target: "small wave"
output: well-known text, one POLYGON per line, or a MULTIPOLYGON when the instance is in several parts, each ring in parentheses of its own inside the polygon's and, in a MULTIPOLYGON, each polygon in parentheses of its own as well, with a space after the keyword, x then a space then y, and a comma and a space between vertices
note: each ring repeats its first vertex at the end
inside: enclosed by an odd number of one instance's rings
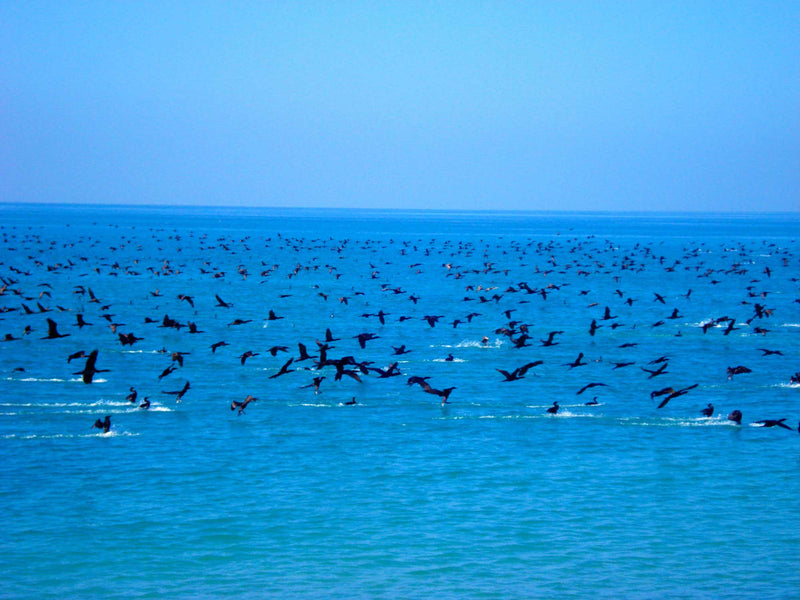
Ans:
MULTIPOLYGON (((19 381, 28 382, 64 382, 68 380, 59 378, 41 378, 28 377, 17 380, 19 381)), ((77 379, 77 381, 81 381, 81 379, 77 379)))
POLYGON ((441 358, 437 358, 432 360, 432 362, 447 362, 462 363, 467 361, 465 359, 455 358, 449 359, 441 358))
POLYGON ((120 432, 111 431, 104 433, 72 434, 7 434, 3 435, 3 439, 35 440, 41 439, 67 439, 90 438, 133 437, 137 437, 141 434, 125 431, 120 432))

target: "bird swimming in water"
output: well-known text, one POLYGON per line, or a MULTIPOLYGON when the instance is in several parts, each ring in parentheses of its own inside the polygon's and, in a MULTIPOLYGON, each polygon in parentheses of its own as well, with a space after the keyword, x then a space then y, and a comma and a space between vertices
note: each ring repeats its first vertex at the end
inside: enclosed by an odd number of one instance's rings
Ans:
POLYGON ((706 417, 710 417, 714 414, 714 409, 713 404, 709 403, 708 403, 707 407, 701 410, 701 414, 702 414, 706 417))
POLYGON ((145 397, 142 402, 139 406, 140 409, 142 409, 146 410, 150 408, 151 402, 149 401, 149 397, 145 397))
POLYGON ((727 419, 734 422, 739 425, 741 425, 742 417, 742 412, 737 409, 733 411, 727 416, 727 419))
POLYGON ((557 414, 560 408, 558 401, 554 401, 552 406, 547 408, 546 412, 549 414, 557 414))

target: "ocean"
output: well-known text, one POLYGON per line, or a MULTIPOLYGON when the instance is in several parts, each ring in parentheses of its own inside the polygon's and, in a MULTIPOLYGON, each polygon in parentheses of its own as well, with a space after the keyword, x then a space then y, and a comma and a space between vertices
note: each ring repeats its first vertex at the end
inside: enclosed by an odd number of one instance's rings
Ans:
POLYGON ((0 597, 7 598, 753 598, 797 598, 800 587, 800 386, 790 380, 800 369, 800 215, 751 215, 477 212, 147 207, 0 204, 0 375, 3 393, 0 402, 0 597), (110 416, 108 432, 92 425, 110 416), (741 425, 728 417, 740 410, 741 425))

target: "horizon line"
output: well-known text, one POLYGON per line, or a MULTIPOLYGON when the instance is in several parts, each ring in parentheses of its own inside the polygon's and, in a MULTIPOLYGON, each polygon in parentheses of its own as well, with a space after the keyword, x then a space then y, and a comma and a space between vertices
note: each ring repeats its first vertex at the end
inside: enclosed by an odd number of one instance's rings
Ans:
POLYGON ((746 209, 721 211, 717 210, 695 210, 687 209, 679 210, 639 209, 635 210, 613 209, 545 209, 455 208, 382 207, 378 208, 361 206, 302 206, 280 205, 203 204, 136 203, 116 202, 98 202, 24 201, 0 200, 0 206, 29 207, 51 207, 56 206, 82 208, 112 208, 215 209, 287 210, 310 211, 318 210, 335 211, 409 212, 430 213, 491 214, 607 214, 634 215, 726 215, 787 215, 800 216, 800 210, 756 210, 746 209))

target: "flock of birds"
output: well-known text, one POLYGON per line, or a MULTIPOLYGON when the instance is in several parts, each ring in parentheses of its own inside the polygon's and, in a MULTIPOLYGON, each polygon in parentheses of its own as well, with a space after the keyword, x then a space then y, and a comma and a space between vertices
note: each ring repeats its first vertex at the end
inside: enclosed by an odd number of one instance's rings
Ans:
MULTIPOLYGON (((267 382, 295 372, 307 373, 298 388, 320 393, 323 383, 404 378, 406 384, 449 405, 459 384, 460 361, 450 352, 439 361, 450 364, 451 385, 431 384, 432 375, 402 373, 417 341, 444 331, 479 330, 478 347, 501 348, 505 356, 524 356, 512 367, 473 365, 489 385, 519 382, 551 362, 547 356, 570 334, 597 348, 629 352, 627 359, 610 362, 609 374, 636 370, 642 382, 625 381, 624 385, 655 388, 641 390, 661 409, 674 400, 694 392, 701 384, 655 386, 650 380, 665 379, 672 360, 667 340, 663 356, 647 357, 637 353, 638 342, 617 343, 616 331, 669 329, 673 337, 717 335, 727 338, 741 329, 770 340, 767 324, 777 311, 770 303, 771 283, 780 278, 780 289, 798 289, 798 259, 788 250, 767 241, 721 249, 685 243, 680 256, 667 257, 656 243, 638 243, 626 249, 591 236, 533 241, 373 240, 222 236, 211 240, 207 234, 160 230, 115 232, 115 242, 107 247, 98 233, 57 241, 4 225, 0 285, 0 321, 7 331, 2 338, 6 365, 14 343, 61 344, 65 362, 82 361, 82 369, 69 372, 91 386, 97 374, 112 372, 103 366, 103 355, 119 347, 148 347, 169 361, 151 382, 124 383, 126 401, 144 411, 151 407, 150 395, 140 399, 137 387, 151 386, 180 371, 186 360, 200 365, 245 340, 264 338, 265 326, 287 319, 279 308, 261 309, 265 301, 288 302, 302 290, 302 310, 304 330, 319 329, 315 339, 286 339, 228 353, 231 366, 246 368, 260 356, 283 357, 267 382), (696 297, 715 294, 716 287, 728 278, 746 282, 734 312, 713 316, 690 314, 696 297), (679 294, 651 289, 644 297, 638 278, 669 288, 670 273, 688 272, 697 283, 679 294), (330 318, 343 313, 364 323, 364 331, 334 334, 330 318), (628 321, 636 312, 635 306, 663 307, 662 317, 652 322, 628 321), (240 286, 257 286, 258 297, 238 312, 240 286), (562 323, 558 306, 568 301, 581 317, 562 323), (389 267, 406 271, 401 281, 388 281, 383 272, 389 267), (600 298, 591 288, 598 279, 614 291, 600 298), (770 264, 753 273, 754 255, 768 256, 770 264), (130 290, 133 280, 141 291, 136 298, 122 297, 122 289, 130 290), (176 347, 154 347, 148 340, 168 338, 176 347), (79 337, 97 348, 74 348, 69 343, 79 337), (401 341, 379 351, 372 348, 385 339, 401 341), (669 324, 699 322, 688 332, 669 324), (706 261, 711 252, 723 258, 712 266, 706 261), (413 290, 417 278, 427 278, 425 285, 413 290), (543 357, 530 361, 531 347, 543 357), (389 362, 383 367, 363 354, 389 362), (340 342, 353 351, 337 351, 340 342)), ((556 366, 567 372, 604 360, 579 352, 573 360, 556 366)), ((188 379, 179 387, 159 391, 181 403, 194 389, 188 379)), ((230 410, 240 415, 259 398, 247 393, 243 399, 231 399, 230 410)), ((790 429, 785 417, 756 419, 752 424, 790 429)), ((728 380, 753 373, 749 366, 734 364, 726 368, 728 380)), ((606 381, 586 381, 574 395, 611 387, 606 381)), ((110 414, 96 420, 93 427, 107 433, 112 427, 110 414)), ((784 356, 781 349, 761 347, 761 357, 784 356)), ((733 407, 726 419, 741 425, 743 412, 733 407)), ((696 413, 711 419, 716 409, 710 402, 696 413)), ((800 371, 783 376, 792 384, 800 384, 800 371)), ((544 412, 557 415, 561 407, 557 399, 544 412)), ((142 360, 142 354, 129 354, 127 360, 142 360)), ((596 395, 584 405, 599 405, 596 395)), ((343 405, 358 404, 354 396, 343 405)), ((114 386, 124 375, 115 373, 114 386)))

